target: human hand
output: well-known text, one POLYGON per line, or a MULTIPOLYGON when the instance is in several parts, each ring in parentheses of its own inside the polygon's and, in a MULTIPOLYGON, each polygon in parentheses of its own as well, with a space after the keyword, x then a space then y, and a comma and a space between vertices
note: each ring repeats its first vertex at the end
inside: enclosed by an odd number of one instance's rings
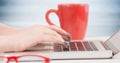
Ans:
POLYGON ((8 36, 9 38, 6 42, 8 46, 5 47, 8 47, 5 52, 14 51, 23 51, 27 49, 40 43, 47 42, 51 42, 63 44, 64 40, 64 39, 69 40, 69 36, 70 37, 68 33, 58 27, 57 27, 53 25, 48 26, 42 25, 36 25, 29 27, 20 31, 21 32, 15 33, 12 35, 8 36))

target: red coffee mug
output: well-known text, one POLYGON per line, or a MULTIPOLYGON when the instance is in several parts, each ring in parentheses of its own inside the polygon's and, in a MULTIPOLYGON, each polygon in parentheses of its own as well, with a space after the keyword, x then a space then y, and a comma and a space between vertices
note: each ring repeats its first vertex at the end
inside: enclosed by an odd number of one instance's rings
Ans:
POLYGON ((47 24, 54 25, 49 18, 49 14, 52 13, 56 13, 56 14, 59 18, 60 23, 60 27, 71 34, 72 38, 72 40, 83 40, 85 35, 88 21, 88 6, 90 5, 86 4, 59 4, 58 6, 58 10, 52 9, 48 10, 46 14, 46 21, 49 23, 47 24))

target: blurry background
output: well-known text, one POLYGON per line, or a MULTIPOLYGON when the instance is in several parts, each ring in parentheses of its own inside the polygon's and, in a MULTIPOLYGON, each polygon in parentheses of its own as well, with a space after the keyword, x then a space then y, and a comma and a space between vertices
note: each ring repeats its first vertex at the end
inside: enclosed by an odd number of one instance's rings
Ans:
MULTIPOLYGON (((86 36, 106 36, 110 35, 117 30, 120 29, 120 0, 0 0, 0 23, 3 23, 10 26, 17 27, 21 28, 29 26, 37 23, 42 24, 47 24, 45 18, 45 14, 47 10, 53 8, 53 9, 57 9, 57 5, 61 3, 85 3, 89 4, 90 7, 89 12, 89 16, 87 32, 86 36)), ((53 20, 56 24, 57 26, 59 23, 57 16, 55 14, 51 14, 52 16, 51 15, 51 20, 53 20)))

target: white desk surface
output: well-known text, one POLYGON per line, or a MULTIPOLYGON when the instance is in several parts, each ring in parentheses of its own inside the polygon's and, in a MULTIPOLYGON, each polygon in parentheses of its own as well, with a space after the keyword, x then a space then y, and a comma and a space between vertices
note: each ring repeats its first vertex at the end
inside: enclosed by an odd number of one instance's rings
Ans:
MULTIPOLYGON (((120 63, 120 60, 58 60, 60 61, 55 60, 50 62, 51 63, 120 63)), ((41 63, 39 62, 21 62, 24 63, 41 63)))
POLYGON ((51 61, 51 63, 120 63, 120 60, 106 60, 102 59, 104 60, 63 60, 55 61, 51 61))

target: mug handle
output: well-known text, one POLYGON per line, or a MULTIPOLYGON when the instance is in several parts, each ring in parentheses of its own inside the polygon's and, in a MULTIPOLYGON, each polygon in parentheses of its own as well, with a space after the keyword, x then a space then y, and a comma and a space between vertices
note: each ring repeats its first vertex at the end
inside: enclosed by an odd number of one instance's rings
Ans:
POLYGON ((47 11, 46 16, 46 20, 49 25, 56 25, 53 23, 52 22, 49 18, 49 14, 51 13, 55 13, 58 17, 58 10, 52 9, 51 9, 47 11))

